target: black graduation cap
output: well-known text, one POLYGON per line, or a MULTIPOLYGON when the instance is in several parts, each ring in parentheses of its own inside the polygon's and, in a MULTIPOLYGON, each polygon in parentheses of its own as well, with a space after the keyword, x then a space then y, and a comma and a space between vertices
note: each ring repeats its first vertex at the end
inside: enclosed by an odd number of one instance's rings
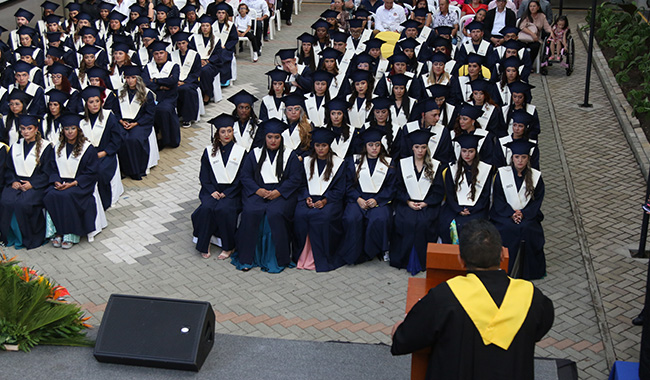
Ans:
POLYGON ((95 28, 86 26, 86 27, 81 28, 81 29, 79 32, 80 35, 93 35, 96 39, 98 35, 98 31, 95 28))
POLYGON ((418 102, 419 108, 419 112, 421 113, 425 113, 430 111, 439 109, 438 105, 435 100, 435 97, 430 97, 432 98, 427 98, 422 100, 418 102))
POLYGON ((81 7, 79 3, 71 2, 72 3, 68 3, 65 7, 71 12, 75 11, 80 13, 81 7))
POLYGON ((338 16, 339 12, 331 9, 328 9, 326 10, 320 14, 320 17, 327 19, 328 18, 335 18, 338 16))
POLYGON ((29 47, 25 46, 21 46, 13 51, 21 56, 32 56, 36 49, 36 48, 31 46, 29 47))
POLYGON ((445 38, 441 37, 435 37, 431 42, 431 46, 435 48, 440 47, 445 47, 449 50, 451 50, 451 43, 450 39, 445 38))
POLYGON ((441 52, 438 51, 438 52, 433 53, 430 58, 431 63, 436 62, 441 62, 446 63, 449 61, 449 57, 445 54, 441 52))
POLYGON ((228 12, 229 9, 231 9, 230 5, 224 1, 224 2, 219 3, 215 6, 215 10, 218 11, 223 11, 228 12))
POLYGON ((512 141, 505 144, 506 147, 510 149, 513 155, 530 155, 531 149, 537 145, 525 139, 517 139, 512 141))
POLYGON ((22 114, 18 116, 18 124, 22 126, 40 126, 40 121, 39 117, 35 115, 22 114))
POLYGON ((516 109, 518 110, 514 110, 511 117, 514 124, 515 123, 523 124, 528 127, 533 120, 533 119, 532 115, 531 115, 523 109, 516 109))
POLYGON ((60 74, 64 76, 69 76, 71 72, 71 68, 63 64, 58 62, 54 62, 48 69, 48 73, 53 74, 60 74))
POLYGON ((375 110, 379 110, 388 109, 393 103, 393 101, 387 98, 383 97, 377 97, 373 99, 372 100, 373 107, 375 110))
POLYGON ((389 77, 390 80, 394 87, 395 86, 406 86, 406 84, 412 79, 408 76, 400 73, 401 74, 394 74, 389 77))
POLYGON ((178 32, 172 36, 172 40, 174 43, 175 44, 180 41, 189 41, 189 39, 191 36, 191 34, 187 32, 180 31, 178 32))
POLYGON ((415 17, 427 17, 428 13, 428 9, 424 8, 416 8, 413 12, 415 17))
POLYGON ((24 105, 28 104, 31 101, 32 97, 23 91, 18 89, 14 89, 9 95, 8 98, 9 102, 11 100, 17 100, 21 101, 24 105))
POLYGON ((337 134, 330 129, 321 127, 316 127, 311 132, 311 145, 318 143, 322 144, 323 143, 330 145, 337 136, 337 134))
POLYGON ((260 124, 260 128, 262 129, 264 135, 271 134, 281 134, 289 126, 284 122, 274 117, 265 121, 260 124))
POLYGON ((517 82, 508 83, 509 88, 512 93, 520 93, 525 94, 529 93, 532 88, 534 88, 534 86, 522 81, 515 81, 517 82))
POLYGON ((484 57, 478 54, 474 53, 469 53, 467 57, 468 64, 469 63, 476 63, 480 65, 482 65, 484 61, 484 57))
POLYGON ((22 8, 20 8, 15 12, 14 17, 23 17, 29 21, 34 17, 34 14, 22 8))
POLYGON ((121 43, 114 43, 112 47, 114 53, 116 51, 121 51, 127 53, 130 49, 128 48, 130 47, 125 44, 120 42, 121 43))
POLYGON ((366 18, 370 16, 370 12, 363 8, 357 8, 357 9, 354 13, 355 18, 366 18))
POLYGON ((381 47, 385 42, 382 40, 378 38, 374 38, 374 37, 370 39, 365 43, 367 51, 368 51, 375 48, 378 49, 382 48, 381 47))
POLYGON ((188 3, 187 3, 178 11, 181 13, 186 14, 190 12, 196 12, 196 6, 192 4, 188 3))
POLYGON ((17 31, 17 34, 20 35, 29 35, 33 37, 37 35, 37 33, 35 29, 26 25, 22 25, 24 26, 19 27, 17 31))
POLYGON ((364 52, 359 54, 357 54, 354 58, 355 63, 356 61, 356 65, 358 65, 361 63, 366 63, 371 64, 374 62, 374 58, 369 54, 364 52))
POLYGON ((150 24, 150 21, 148 17, 144 16, 140 16, 134 20, 135 25, 150 24))
POLYGON ((287 95, 282 98, 284 99, 282 99, 286 107, 295 106, 300 106, 304 108, 304 96, 300 94, 294 92, 287 95))
POLYGON ((238 92, 227 99, 230 102, 236 106, 243 103, 248 104, 252 106, 252 105, 259 99, 254 96, 245 90, 243 89, 238 92))
POLYGON ((229 114, 225 113, 221 113, 221 114, 215 117, 208 121, 212 125, 218 130, 218 129, 228 127, 232 127, 234 124, 235 120, 233 116, 229 114))
POLYGON ((320 19, 311 25, 311 28, 314 30, 321 28, 329 29, 330 25, 324 20, 320 19))
POLYGON ((477 120, 483 113, 483 109, 482 111, 481 107, 475 106, 468 103, 464 103, 461 107, 459 114, 461 116, 466 116, 473 120, 477 120))
POLYGON ((450 89, 448 86, 440 84, 435 84, 426 88, 432 94, 432 98, 436 98, 443 97, 447 98, 448 97, 450 93, 450 89))
POLYGON ((467 30, 470 31, 478 29, 480 30, 484 30, 484 25, 482 22, 476 21, 471 21, 466 27, 467 30))
POLYGON ((41 4, 41 8, 51 10, 53 11, 59 8, 59 4, 47 0, 42 3, 41 4))
POLYGON ((286 71, 279 69, 277 67, 272 70, 265 73, 269 78, 271 83, 272 82, 286 82, 289 75, 286 71))
POLYGON ((135 65, 132 65, 128 66, 123 66, 122 71, 122 72, 125 77, 130 76, 141 76, 141 69, 139 66, 135 65))
POLYGON ((145 11, 141 6, 140 7, 136 1, 134 4, 132 4, 129 8, 131 13, 137 13, 142 16, 145 11))
MULTIPOLYGON (((130 36, 122 35, 113 35, 113 44, 120 44, 125 45, 131 50, 135 50, 135 46, 133 40, 130 36)), ((115 49, 115 46, 113 46, 113 49, 115 49)))
POLYGON ((101 99, 101 93, 103 92, 102 88, 101 88, 97 86, 87 86, 81 93, 82 98, 87 101, 89 99, 93 97, 100 97, 101 99))
POLYGON ((34 66, 31 65, 21 60, 18 60, 13 66, 13 68, 15 73, 24 72, 29 72, 34 66))
POLYGON ((142 32, 142 38, 148 38, 157 39, 158 37, 158 31, 157 33, 156 29, 150 28, 144 28, 142 32))
POLYGON ((469 83, 472 89, 472 91, 481 91, 485 93, 487 90, 488 85, 488 81, 482 78, 477 78, 479 79, 473 80, 469 83))
POLYGON ((394 64, 400 62, 406 63, 410 60, 409 59, 403 52, 396 52, 388 59, 390 63, 394 64))
POLYGON ((89 14, 85 13, 80 13, 75 17, 79 20, 84 20, 93 21, 91 16, 89 14))
POLYGON ((160 12, 169 13, 171 10, 171 8, 162 3, 157 4, 154 8, 156 12, 160 12))
POLYGON ((117 11, 113 11, 109 14, 108 19, 111 20, 116 20, 120 22, 122 22, 128 17, 123 14, 117 11))
MULTIPOLYGON (((89 68, 86 72, 86 74, 88 78, 99 78, 105 81, 108 77, 109 73, 107 69, 101 67, 96 66, 89 68)), ((135 74, 138 75, 140 74, 135 74)))
POLYGON ((425 128, 423 129, 418 129, 409 133, 407 136, 409 141, 411 145, 416 145, 428 144, 431 137, 436 134, 425 128))
POLYGON ((98 8, 101 10, 107 10, 110 12, 115 6, 115 5, 105 1, 101 1, 103 2, 100 2, 98 8))
POLYGON ((166 19, 166 26, 169 27, 180 27, 182 20, 180 17, 170 17, 166 19))
POLYGON ((62 91, 54 88, 50 90, 45 94, 49 97, 49 98, 48 102, 56 102, 60 104, 62 106, 66 103, 69 98, 69 95, 62 91))
POLYGON ((340 51, 330 47, 328 47, 324 49, 318 54, 324 59, 338 59, 342 54, 340 51))
POLYGON ((351 19, 348 21, 349 27, 349 28, 353 29, 354 28, 362 28, 363 26, 363 22, 364 20, 354 18, 356 19, 351 19))
POLYGON ((65 53, 66 52, 62 49, 58 47, 53 46, 49 46, 47 50, 47 55, 58 58, 62 58, 65 53))
POLYGON ((148 47, 152 52, 161 51, 166 51, 166 49, 168 45, 169 44, 161 41, 153 41, 148 47))
POLYGON ((88 45, 86 44, 78 50, 79 53, 83 55, 89 54, 93 54, 93 55, 97 53, 101 50, 99 47, 92 45, 88 45))
POLYGON ((207 14, 205 14, 200 17, 199 17, 197 21, 200 23, 207 23, 212 24, 214 23, 214 19, 209 15, 207 14))
POLYGON ((502 62, 504 69, 510 67, 516 68, 518 69, 522 64, 521 60, 516 56, 512 56, 507 58, 502 62))
POLYGON ((7 29, 3 28, 5 27, 0 26, 0 34, 1 34, 7 31, 7 29))
POLYGON ((329 85, 334 77, 333 74, 330 73, 324 70, 318 70, 312 73, 312 78, 313 82, 321 81, 325 81, 329 85))
POLYGON ((364 144, 371 142, 380 142, 385 133, 382 130, 375 127, 370 127, 361 132, 358 136, 364 144))
POLYGON ((330 37, 333 41, 338 42, 346 42, 349 34, 336 30, 330 32, 330 37))
POLYGON ((421 25, 422 24, 417 21, 412 19, 408 19, 402 23, 400 24, 406 29, 413 28, 418 29, 421 25))
POLYGON ((411 37, 410 37, 398 42, 398 43, 400 47, 404 50, 405 49, 412 49, 412 50, 420 44, 417 40, 411 37))
POLYGON ((276 54, 276 56, 280 57, 281 60, 292 59, 290 58, 295 58, 295 54, 296 50, 295 48, 290 48, 286 49, 280 49, 276 54))
POLYGON ((340 98, 335 98, 326 103, 325 106, 329 111, 333 111, 336 110, 346 112, 348 111, 347 103, 344 99, 340 98))
POLYGON ((46 24, 57 24, 60 22, 61 18, 62 17, 54 14, 51 14, 47 16, 46 15, 45 20, 46 24))
POLYGON ((466 133, 462 133, 454 138, 453 141, 458 142, 462 148, 469 149, 477 149, 478 143, 484 136, 473 134, 466 133))
POLYGON ((312 44, 312 45, 316 43, 316 39, 313 35, 306 32, 298 36, 297 39, 298 40, 304 43, 308 43, 312 44))
POLYGON ((516 40, 512 39, 503 43, 502 46, 503 46, 507 49, 517 50, 517 51, 523 48, 525 46, 520 42, 516 40))
POLYGON ((514 34, 518 34, 520 31, 520 29, 514 26, 504 26, 499 32, 502 36, 513 33, 514 34))
POLYGON ((62 128, 72 126, 76 126, 78 127, 82 118, 80 115, 72 113, 67 113, 60 116, 59 120, 62 128))
POLYGON ((435 30, 439 36, 444 35, 451 35, 453 28, 448 26, 440 26, 436 28, 435 29, 435 30))
POLYGON ((349 77, 353 82, 357 82, 366 81, 369 79, 370 75, 369 71, 360 69, 357 69, 350 73, 349 77))

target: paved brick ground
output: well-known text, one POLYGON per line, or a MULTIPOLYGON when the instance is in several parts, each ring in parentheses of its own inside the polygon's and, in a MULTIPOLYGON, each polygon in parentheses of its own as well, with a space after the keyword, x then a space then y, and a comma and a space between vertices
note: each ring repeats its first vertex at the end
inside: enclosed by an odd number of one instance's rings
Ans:
MULTIPOLYGON (((117 205, 108 211, 109 227, 91 244, 85 241, 68 251, 44 247, 29 251, 6 250, 25 263, 42 270, 68 288, 73 297, 92 316, 91 323, 99 324, 109 294, 119 293, 206 300, 212 303, 217 314, 217 332, 246 335, 311 340, 335 340, 372 343, 389 343, 390 326, 403 316, 407 274, 378 261, 321 274, 293 269, 274 275, 254 270, 247 273, 236 271, 228 262, 201 259, 192 244, 190 214, 198 204, 200 154, 209 141, 210 127, 205 121, 222 112, 231 112, 232 105, 225 101, 208 106, 202 121, 182 131, 182 145, 176 149, 162 151, 160 164, 141 182, 125 180, 126 192, 117 205)), ((578 69, 568 78, 556 67, 552 68, 544 83, 539 75, 532 75, 534 103, 538 108, 542 125, 541 146, 541 163, 547 191, 544 207, 548 277, 535 282, 556 304, 556 321, 549 335, 537 345, 537 356, 569 358, 578 362, 581 378, 606 379, 610 359, 637 360, 640 329, 632 327, 629 321, 641 308, 645 265, 629 257, 627 250, 637 243, 644 181, 594 73, 591 86, 594 109, 580 109, 584 79, 585 48, 576 40, 578 69), (546 88, 550 91, 552 104, 547 102, 546 88), (559 127, 554 128, 552 108, 559 127)), ((325 6, 305 3, 293 26, 283 28, 274 41, 266 43, 260 62, 252 63, 247 49, 238 56, 238 79, 233 86, 224 90, 224 99, 243 87, 262 97, 267 84, 263 73, 273 67, 272 55, 277 49, 296 46, 296 36, 306 30, 325 6)), ((585 15, 572 14, 572 25, 585 15)))

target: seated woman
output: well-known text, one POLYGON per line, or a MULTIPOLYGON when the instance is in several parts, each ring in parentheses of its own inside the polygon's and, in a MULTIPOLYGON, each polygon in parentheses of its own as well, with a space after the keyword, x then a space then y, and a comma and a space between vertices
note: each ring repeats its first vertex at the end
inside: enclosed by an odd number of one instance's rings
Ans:
POLYGON ((210 246, 212 235, 219 238, 222 251, 217 258, 223 260, 229 258, 235 247, 235 239, 238 216, 241 211, 241 185, 239 172, 246 153, 245 149, 234 142, 233 128, 234 118, 230 115, 222 114, 209 121, 216 129, 212 144, 206 147, 201 159, 201 167, 199 177, 202 186, 199 195, 201 205, 192 213, 193 235, 196 240, 196 250, 200 252, 203 258, 210 258, 210 246))
POLYGON ((480 107, 483 112, 477 120, 482 129, 489 131, 498 137, 502 137, 507 135, 507 131, 501 110, 501 109, 492 99, 485 86, 490 82, 481 79, 470 82, 472 89, 472 94, 468 100, 469 103, 477 107, 480 107))
POLYGON ((382 142, 383 138, 383 131, 373 128, 369 128, 359 135, 363 145, 362 153, 347 159, 346 167, 347 175, 347 203, 343 217, 344 234, 340 248, 341 255, 347 264, 355 264, 370 260, 377 256, 384 254, 384 260, 388 261, 388 248, 392 215, 392 209, 389 205, 395 194, 395 170, 382 142))
POLYGON ((117 118, 125 131, 123 143, 118 152, 121 170, 123 174, 129 176, 135 180, 141 180, 146 174, 149 167, 150 155, 152 151, 158 152, 156 144, 152 150, 150 137, 153 129, 153 118, 155 110, 155 99, 151 91, 147 89, 140 75, 140 68, 136 66, 124 67, 125 86, 119 91, 119 111, 117 118))
POLYGON ((288 151, 294 151, 299 158, 309 154, 312 125, 308 119, 304 107, 304 98, 301 94, 293 93, 284 97, 283 101, 285 106, 284 113, 284 120, 289 126, 283 133, 283 140, 285 147, 288 151))
POLYGON ((83 111, 83 104, 78 90, 73 89, 68 78, 71 73, 71 69, 63 64, 57 62, 50 66, 49 73, 50 79, 51 77, 52 88, 56 89, 68 94, 68 101, 66 106, 69 111, 75 113, 79 113, 83 111))
POLYGON ((530 167, 529 162, 529 152, 535 145, 525 140, 517 140, 508 144, 508 148, 512 151, 512 164, 499 168, 494 180, 493 197, 493 203, 490 213, 490 219, 501 234, 504 246, 508 248, 510 259, 508 272, 512 273, 513 265, 518 261, 523 261, 519 277, 529 280, 543 278, 546 273, 546 263, 543 249, 545 241, 542 225, 543 215, 540 209, 544 196, 544 184, 539 171, 530 167), (519 259, 517 257, 520 253, 525 256, 519 259))
POLYGON ((329 87, 333 78, 331 74, 323 70, 319 70, 313 73, 312 72, 313 86, 313 91, 305 96, 305 109, 307 113, 307 118, 311 121, 314 126, 321 127, 325 126, 325 111, 326 105, 331 99, 329 91, 329 87))
POLYGON ((353 137, 353 131, 347 116, 347 103, 340 98, 332 100, 326 104, 326 108, 325 127, 333 131, 336 135, 334 139, 330 145, 330 149, 339 157, 344 159, 353 155, 352 143, 353 137))
POLYGON ((52 89, 45 94, 48 98, 48 110, 42 121, 42 129, 44 134, 44 138, 49 141, 57 141, 60 135, 61 126, 60 125, 60 117, 68 111, 65 106, 68 100, 68 95, 60 90, 52 89))
POLYGON ((236 106, 232 114, 235 120, 234 127, 234 138, 235 142, 243 147, 249 152, 254 148, 263 146, 264 142, 264 137, 260 132, 258 125, 259 121, 253 110, 253 105, 258 99, 245 90, 241 90, 227 100, 236 106))
POLYGON ((427 144, 433 133, 425 129, 421 129, 407 134, 412 150, 413 156, 404 158, 399 161, 397 172, 395 222, 390 247, 390 265, 401 269, 405 267, 413 276, 426 269, 426 254, 428 242, 435 242, 437 238, 437 221, 441 203, 444 198, 444 186, 442 176, 444 165, 432 158, 427 144))
POLYGON ((302 167, 295 153, 285 150, 282 133, 288 126, 280 120, 272 118, 260 125, 265 139, 264 146, 255 149, 246 157, 241 173, 243 210, 236 238, 237 251, 232 255, 232 263, 240 270, 247 271, 256 266, 260 266, 262 270, 272 273, 279 273, 286 267, 292 265, 291 260, 292 222, 297 200, 296 192, 300 184, 302 167))
POLYGON ((519 81, 508 84, 511 94, 511 100, 508 106, 503 107, 503 109, 505 124, 508 129, 508 134, 512 133, 512 113, 516 110, 523 109, 533 117, 530 123, 529 137, 533 139, 537 139, 541 130, 538 113, 534 105, 530 104, 531 100, 530 90, 534 87, 527 83, 519 81))
POLYGON ((22 138, 12 145, 9 154, 5 176, 6 186, 2 192, 0 214, 0 231, 6 246, 14 246, 18 249, 24 247, 28 249, 37 248, 45 242, 45 219, 43 209, 43 198, 44 192, 49 183, 49 178, 52 166, 53 156, 53 150, 49 141, 43 139, 39 131, 40 122, 36 116, 22 115, 19 118, 20 131, 22 138))
POLYGON ((54 236, 51 240, 53 247, 67 249, 71 248, 74 244, 79 243, 81 235, 88 235, 88 240, 93 241, 94 236, 100 232, 107 225, 105 215, 97 213, 101 208, 99 197, 95 198, 99 166, 97 151, 92 144, 84 135, 79 125, 81 116, 73 114, 67 114, 61 117, 61 124, 63 131, 55 149, 55 159, 51 164, 50 185, 46 188, 43 201, 48 214, 47 225, 47 237, 54 236))
MULTIPOLYGON (((353 87, 350 95, 346 95, 346 100, 348 103, 348 114, 351 126, 356 129, 361 129, 366 121, 372 108, 372 92, 370 89, 370 84, 371 77, 368 71, 357 69, 350 74, 350 78, 353 83, 353 87)), ((359 132, 355 131, 355 135, 359 132)))
POLYGON ((522 109, 513 111, 512 116, 512 134, 499 139, 500 149, 495 149, 495 160, 494 164, 496 167, 507 166, 511 165, 512 161, 512 151, 507 147, 510 142, 522 140, 531 142, 534 145, 528 153, 529 157, 529 163, 532 168, 539 170, 539 150, 537 146, 537 141, 528 138, 530 124, 533 120, 532 116, 522 109))
POLYGON ((456 141, 453 145, 454 149, 454 161, 459 160, 461 153, 461 144, 454 139, 463 134, 469 134, 484 137, 478 141, 477 152, 480 153, 481 160, 488 164, 492 164, 494 155, 494 135, 488 131, 481 128, 478 119, 482 116, 483 112, 481 108, 465 103, 461 107, 453 129, 450 133, 453 141, 456 141))
POLYGON ((397 131, 407 123, 414 108, 418 100, 408 96, 406 88, 411 79, 411 78, 404 74, 393 74, 390 78, 392 85, 391 93, 389 99, 393 102, 390 106, 390 110, 393 127, 398 129, 394 132, 394 136, 397 136, 397 131))
POLYGON ((82 91, 82 96, 85 102, 84 111, 84 116, 79 125, 85 136, 96 149, 99 161, 98 188, 104 211, 112 205, 117 202, 124 189, 122 185, 117 154, 122 145, 123 139, 126 132, 112 112, 103 108, 102 88, 94 86, 88 86, 82 91))
POLYGON ((199 53, 201 61, 201 69, 199 82, 204 103, 206 104, 215 97, 214 86, 214 79, 219 73, 220 66, 223 64, 219 52, 219 41, 216 37, 212 26, 214 21, 211 16, 205 14, 198 19, 201 24, 200 33, 192 35, 192 41, 190 41, 190 46, 199 53))
POLYGON ((493 167, 481 160, 478 145, 483 136, 472 134, 462 134, 453 139, 461 146, 461 152, 457 162, 451 163, 443 174, 443 178, 445 186, 445 194, 446 203, 442 208, 439 220, 439 236, 444 244, 457 244, 458 235, 464 224, 473 219, 487 219, 490 201, 490 192, 492 179, 491 172, 493 167))
POLYGON ((2 141, 11 146, 20 140, 20 130, 19 117, 27 113, 27 106, 31 100, 31 96, 17 89, 15 89, 7 96, 9 112, 2 117, 3 121, 2 141))
MULTIPOLYGON (((370 128, 375 128, 383 132, 382 143, 387 153, 392 157, 396 157, 401 148, 397 136, 399 129, 391 120, 390 107, 393 103, 390 99, 382 97, 377 97, 372 100, 372 111, 368 117, 368 121, 363 126, 360 133, 370 128)), ((363 149, 365 144, 358 138, 354 144, 355 151, 358 155, 363 149)))
MULTIPOLYGON (((88 85, 98 87, 102 89, 102 93, 101 97, 103 101, 103 109, 110 110, 116 115, 119 113, 119 102, 117 98, 116 93, 112 90, 106 87, 106 81, 108 81, 108 70, 97 67, 95 67, 87 70, 88 85)), ((115 91, 119 91, 119 87, 118 89, 115 91)))
POLYGON ((310 155, 303 159, 302 184, 298 194, 298 203, 295 210, 294 227, 296 241, 294 253, 294 260, 297 264, 298 269, 316 270, 318 273, 333 270, 345 264, 337 254, 337 248, 343 234, 341 222, 346 189, 344 160, 334 154, 330 147, 337 134, 326 128, 316 128, 312 133, 312 140, 313 148, 310 155))
POLYGON ((283 70, 276 68, 265 73, 269 78, 270 84, 269 93, 262 98, 259 114, 261 122, 274 117, 280 119, 281 119, 284 112, 284 104, 283 99, 285 95, 289 94, 289 90, 286 84, 289 74, 283 70))

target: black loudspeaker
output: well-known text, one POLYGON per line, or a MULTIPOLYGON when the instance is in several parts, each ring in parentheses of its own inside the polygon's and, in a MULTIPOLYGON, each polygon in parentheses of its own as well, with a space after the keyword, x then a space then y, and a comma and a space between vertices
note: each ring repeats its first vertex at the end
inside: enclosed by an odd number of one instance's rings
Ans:
POLYGON ((215 315, 209 302, 194 301, 113 294, 109 299, 99 329, 94 351, 94 356, 98 361, 103 362, 196 371, 201 368, 214 344, 215 315))

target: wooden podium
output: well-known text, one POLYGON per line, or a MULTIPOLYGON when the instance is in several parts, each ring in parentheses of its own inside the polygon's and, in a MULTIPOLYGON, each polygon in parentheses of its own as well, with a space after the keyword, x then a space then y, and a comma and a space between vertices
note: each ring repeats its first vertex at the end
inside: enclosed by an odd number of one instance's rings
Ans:
MULTIPOLYGON (((460 261, 458 245, 429 243, 427 248, 426 271, 426 278, 410 278, 408 284, 406 307, 407 314, 413 306, 423 297, 427 294, 430 289, 456 276, 466 274, 466 270, 460 261)), ((412 354, 411 375, 411 380, 421 380, 425 379, 428 363, 428 358, 430 353, 430 349, 423 349, 412 354)), ((503 256, 505 259, 500 263, 500 268, 507 271, 509 258, 507 248, 503 247, 503 256)))

